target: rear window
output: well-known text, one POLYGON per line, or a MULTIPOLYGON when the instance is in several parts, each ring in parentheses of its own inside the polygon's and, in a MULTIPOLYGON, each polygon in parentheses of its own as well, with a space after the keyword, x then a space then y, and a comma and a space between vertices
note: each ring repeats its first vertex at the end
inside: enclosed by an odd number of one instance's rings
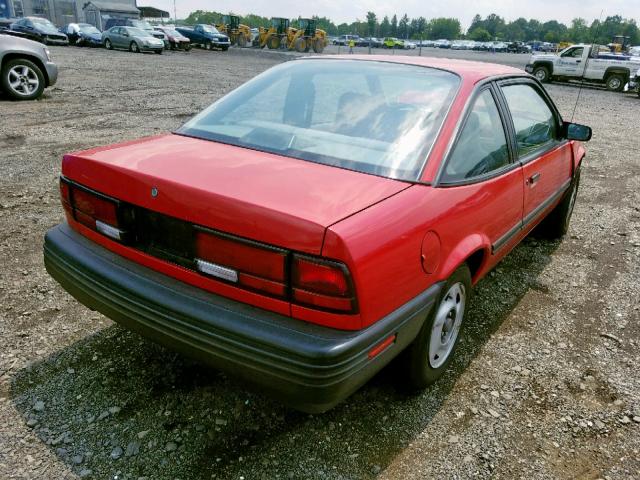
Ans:
POLYGON ((179 129, 177 133, 382 176, 406 180, 417 180, 427 156, 457 90, 459 79, 454 73, 417 66, 368 61, 336 60, 319 59, 288 62, 265 72, 215 103, 179 129))

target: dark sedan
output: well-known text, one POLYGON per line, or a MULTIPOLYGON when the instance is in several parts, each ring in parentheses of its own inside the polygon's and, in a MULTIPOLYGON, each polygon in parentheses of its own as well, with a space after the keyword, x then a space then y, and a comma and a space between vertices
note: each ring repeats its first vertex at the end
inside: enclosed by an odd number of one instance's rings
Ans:
POLYGON ((80 46, 91 46, 102 47, 102 34, 95 26, 85 23, 70 23, 61 28, 59 32, 66 34, 70 44, 80 46))
POLYGON ((11 30, 18 32, 25 36, 27 38, 41 42, 50 45, 68 45, 68 38, 65 34, 58 31, 53 23, 46 19, 38 17, 25 17, 20 19, 11 25, 11 30))

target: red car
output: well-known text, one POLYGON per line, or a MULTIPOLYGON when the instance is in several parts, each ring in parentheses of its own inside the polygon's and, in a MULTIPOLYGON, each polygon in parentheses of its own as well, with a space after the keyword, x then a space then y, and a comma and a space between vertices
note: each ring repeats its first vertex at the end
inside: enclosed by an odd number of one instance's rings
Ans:
POLYGON ((166 26, 155 26, 154 30, 164 33, 167 38, 168 44, 168 48, 175 50, 182 50, 189 51, 191 48, 190 39, 179 33, 174 27, 166 26))
POLYGON ((274 67, 217 101, 174 133, 64 155, 60 189, 67 222, 47 232, 43 253, 48 272, 79 301, 142 335, 198 358, 269 391, 302 410, 316 412, 327 410, 356 390, 401 352, 398 366, 408 387, 423 388, 436 380, 451 362, 473 286, 537 225, 554 238, 566 233, 577 193, 585 141, 591 137, 591 128, 565 122, 538 80, 514 68, 481 63, 419 57, 356 56, 300 59, 274 67))

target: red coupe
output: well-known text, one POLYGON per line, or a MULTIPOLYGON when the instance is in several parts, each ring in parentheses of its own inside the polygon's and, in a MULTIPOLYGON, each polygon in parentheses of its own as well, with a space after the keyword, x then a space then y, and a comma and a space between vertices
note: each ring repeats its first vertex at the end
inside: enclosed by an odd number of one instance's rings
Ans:
POLYGON ((327 410, 356 390, 396 356, 406 386, 422 389, 440 377, 452 359, 474 284, 489 271, 537 225, 551 237, 561 237, 567 230, 578 188, 584 141, 591 139, 591 128, 564 121, 539 81, 521 71, 500 65, 419 57, 358 56, 305 58, 278 65, 217 101, 174 133, 64 155, 60 189, 67 222, 47 232, 43 254, 48 272, 79 301, 142 335, 198 358, 269 391, 301 410, 316 412, 327 410))

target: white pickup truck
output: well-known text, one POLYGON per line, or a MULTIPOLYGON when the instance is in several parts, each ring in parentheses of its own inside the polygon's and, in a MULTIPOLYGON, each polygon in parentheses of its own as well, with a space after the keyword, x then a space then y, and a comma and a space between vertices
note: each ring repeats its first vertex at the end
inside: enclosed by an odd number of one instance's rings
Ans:
POLYGON ((607 89, 614 91, 622 91, 625 85, 635 74, 640 67, 640 58, 618 53, 602 53, 598 45, 571 45, 557 54, 533 54, 525 68, 527 72, 532 74, 542 82, 547 82, 553 80, 583 80, 587 82, 605 84, 607 89))

